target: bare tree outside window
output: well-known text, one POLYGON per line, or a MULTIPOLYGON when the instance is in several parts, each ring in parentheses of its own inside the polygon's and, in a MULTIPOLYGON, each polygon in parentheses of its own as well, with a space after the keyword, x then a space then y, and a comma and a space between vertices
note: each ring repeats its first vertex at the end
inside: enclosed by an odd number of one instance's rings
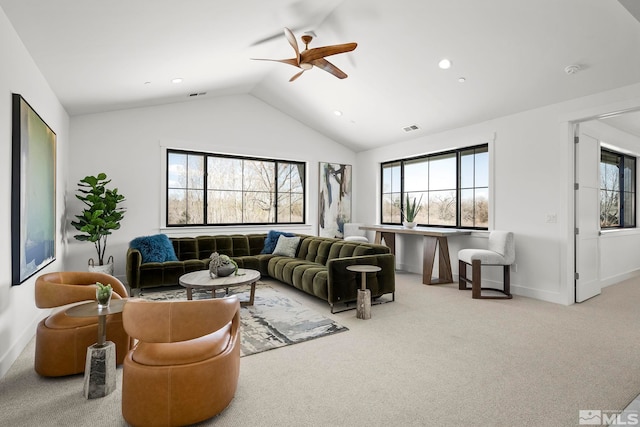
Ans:
POLYGON ((401 223, 401 204, 400 200, 401 196, 401 162, 394 162, 382 165, 382 209, 382 223, 401 223))
POLYGON ((444 153, 439 153, 385 163, 381 166, 382 182, 381 207, 382 223, 393 224, 400 224, 403 220, 401 212, 407 196, 411 200, 421 200, 422 207, 416 218, 416 222, 421 225, 479 228, 483 229, 488 227, 489 206, 489 167, 488 144, 444 153))
POLYGON ((270 159, 255 159, 231 156, 169 150, 167 154, 167 225, 178 225, 303 223, 305 208, 305 164, 301 162, 289 162, 270 159))
POLYGON ((169 157, 168 178, 167 217, 169 222, 176 224, 200 224, 204 223, 203 212, 204 203, 203 192, 204 162, 202 157, 185 154, 170 153, 169 157))
POLYGON ((635 187, 636 175, 636 158, 606 149, 602 149, 600 163, 600 228, 624 228, 635 227, 636 207, 635 187))

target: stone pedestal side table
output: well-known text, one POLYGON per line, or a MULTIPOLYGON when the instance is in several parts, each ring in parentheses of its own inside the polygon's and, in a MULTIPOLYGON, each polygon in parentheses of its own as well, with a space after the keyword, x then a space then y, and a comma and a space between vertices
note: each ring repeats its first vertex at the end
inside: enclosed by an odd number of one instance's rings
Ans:
POLYGON ((371 319, 371 292, 366 286, 366 274, 380 271, 381 267, 370 265, 352 265, 346 267, 349 271, 361 273, 361 287, 357 293, 356 317, 359 319, 371 319))
POLYGON ((94 344, 88 348, 86 358, 83 392, 84 397, 88 399, 103 397, 113 392, 116 388, 116 350, 115 345, 112 341, 107 341, 102 345, 94 344))
POLYGON ((106 341, 106 318, 108 314, 113 314, 122 312, 127 299, 112 300, 107 308, 99 308, 97 301, 89 302, 71 307, 65 313, 72 317, 89 317, 98 316, 98 330, 97 343, 88 347, 86 358, 84 380, 83 395, 88 399, 103 397, 113 392, 116 388, 116 351, 115 344, 110 341, 106 341))

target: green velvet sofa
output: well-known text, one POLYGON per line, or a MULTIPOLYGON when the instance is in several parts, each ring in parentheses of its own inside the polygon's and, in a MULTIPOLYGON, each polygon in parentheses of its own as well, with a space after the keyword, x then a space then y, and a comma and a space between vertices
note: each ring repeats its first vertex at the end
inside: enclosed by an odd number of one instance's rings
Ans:
POLYGON ((368 274, 367 285, 374 299, 388 293, 395 297, 395 259, 388 246, 304 235, 301 234, 295 257, 289 257, 262 253, 267 234, 238 235, 207 236, 170 238, 178 261, 154 262, 143 262, 141 252, 136 249, 128 249, 126 260, 126 273, 128 284, 132 290, 153 287, 178 285, 179 276, 194 271, 208 269, 209 257, 212 252, 228 255, 237 262, 239 267, 258 270, 263 277, 271 277, 305 292, 327 301, 330 305, 333 313, 335 304, 356 301, 359 284, 359 275, 347 270, 347 266, 357 264, 373 265, 381 267, 380 272, 368 274))

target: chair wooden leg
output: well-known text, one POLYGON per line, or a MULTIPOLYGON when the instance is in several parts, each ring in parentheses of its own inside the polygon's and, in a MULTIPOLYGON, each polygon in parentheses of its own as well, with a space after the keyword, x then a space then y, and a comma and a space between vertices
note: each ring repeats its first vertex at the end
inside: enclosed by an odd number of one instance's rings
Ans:
POLYGON ((482 287, 481 274, 482 263, 478 260, 473 260, 471 265, 472 275, 470 280, 467 276, 467 268, 469 264, 459 260, 459 290, 472 290, 472 299, 511 299, 512 297, 510 290, 510 265, 503 266, 504 282, 503 289, 488 287, 482 287), (505 295, 482 295, 482 290, 499 292, 505 295), (471 288, 467 287, 470 283, 471 288))
POLYGON ((507 298, 512 298, 512 296, 510 292, 510 265, 507 265, 503 266, 504 287, 504 293, 509 297, 507 298))
POLYGON ((467 290, 467 285, 466 287, 467 279, 466 272, 467 268, 467 264, 463 261, 459 259, 459 290, 467 290))
POLYGON ((472 260, 472 298, 475 299, 481 298, 481 260, 472 260))

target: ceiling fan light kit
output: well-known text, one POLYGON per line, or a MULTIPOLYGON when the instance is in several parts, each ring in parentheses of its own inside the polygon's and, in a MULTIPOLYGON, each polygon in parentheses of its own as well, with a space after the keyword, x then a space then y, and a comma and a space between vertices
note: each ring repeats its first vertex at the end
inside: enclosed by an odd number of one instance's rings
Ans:
POLYGON ((305 46, 304 50, 300 52, 296 39, 292 31, 288 28, 284 28, 284 33, 289 43, 294 50, 296 57, 289 59, 273 59, 251 58, 255 60, 274 61, 296 66, 302 70, 295 75, 288 81, 293 82, 305 72, 311 69, 315 66, 341 79, 349 76, 333 64, 326 60, 324 57, 352 51, 357 47, 357 43, 349 43, 312 48, 308 47, 309 43, 313 40, 313 36, 309 33, 304 34, 301 39, 305 46))

